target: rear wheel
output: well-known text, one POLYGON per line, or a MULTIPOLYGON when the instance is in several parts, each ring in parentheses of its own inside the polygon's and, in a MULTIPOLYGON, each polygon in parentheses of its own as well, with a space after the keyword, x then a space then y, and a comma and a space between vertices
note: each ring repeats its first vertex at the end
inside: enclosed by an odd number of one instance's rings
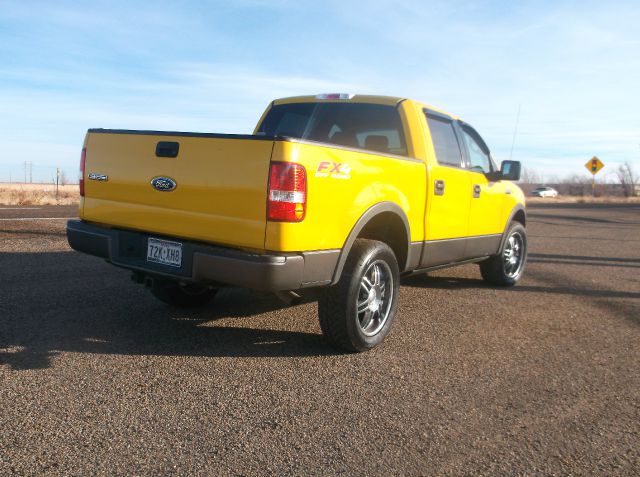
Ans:
POLYGON ((399 272, 397 261, 393 251, 384 243, 372 240, 358 239, 354 244, 346 263, 341 279, 336 285, 325 290, 318 303, 320 325, 325 337, 333 346, 349 351, 363 351, 373 348, 382 342, 389 332, 395 315, 398 300, 399 272))
POLYGON ((218 290, 195 284, 188 284, 184 285, 174 281, 155 279, 151 287, 151 293, 159 300, 172 306, 183 307, 187 308, 204 306, 214 297, 218 290))
POLYGON ((510 226, 499 254, 479 263, 482 277, 487 282, 494 285, 503 286, 514 286, 521 277, 523 273, 527 255, 527 241, 525 228, 519 222, 514 222, 510 226))

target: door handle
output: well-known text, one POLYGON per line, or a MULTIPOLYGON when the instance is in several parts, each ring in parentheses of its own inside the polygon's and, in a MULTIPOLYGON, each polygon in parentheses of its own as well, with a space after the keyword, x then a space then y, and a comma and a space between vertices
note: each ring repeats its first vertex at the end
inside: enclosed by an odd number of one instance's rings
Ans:
POLYGON ((476 183, 473 187, 473 198, 479 198, 481 193, 481 186, 477 184, 476 183))
POLYGON ((179 150, 179 143, 177 142, 161 141, 157 143, 156 150, 156 157, 166 157, 173 158, 177 157, 179 150))
POLYGON ((445 185, 445 184, 444 180, 435 180, 435 195, 444 195, 445 185))

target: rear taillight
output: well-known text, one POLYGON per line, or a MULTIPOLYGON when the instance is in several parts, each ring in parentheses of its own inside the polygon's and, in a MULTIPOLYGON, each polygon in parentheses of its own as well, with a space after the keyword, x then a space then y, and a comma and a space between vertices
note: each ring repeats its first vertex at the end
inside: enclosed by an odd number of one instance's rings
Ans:
POLYGON ((304 219, 306 211, 306 201, 307 189, 306 172, 304 166, 299 164, 282 162, 272 162, 270 166, 268 194, 267 216, 270 221, 300 222, 304 219))
POLYGON ((79 177, 79 183, 80 197, 84 197, 85 193, 84 184, 85 169, 86 159, 86 148, 83 148, 81 154, 80 162, 79 177))

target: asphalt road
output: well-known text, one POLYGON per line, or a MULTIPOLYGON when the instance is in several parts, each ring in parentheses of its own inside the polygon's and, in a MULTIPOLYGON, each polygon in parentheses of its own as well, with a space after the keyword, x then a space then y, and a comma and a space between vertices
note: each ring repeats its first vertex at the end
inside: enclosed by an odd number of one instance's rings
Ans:
POLYGON ((273 297, 230 289, 204 310, 185 312, 160 304, 143 287, 130 282, 128 272, 68 250, 63 218, 75 215, 74 207, 0 209, 0 475, 161 475, 165 474, 216 475, 296 474, 301 475, 640 475, 640 206, 570 206, 529 208, 530 257, 522 284, 509 290, 485 287, 475 264, 403 280, 398 315, 391 335, 381 348, 359 355, 339 354, 327 347, 320 336, 315 302, 286 308, 273 297), (39 217, 50 220, 12 220, 39 217))

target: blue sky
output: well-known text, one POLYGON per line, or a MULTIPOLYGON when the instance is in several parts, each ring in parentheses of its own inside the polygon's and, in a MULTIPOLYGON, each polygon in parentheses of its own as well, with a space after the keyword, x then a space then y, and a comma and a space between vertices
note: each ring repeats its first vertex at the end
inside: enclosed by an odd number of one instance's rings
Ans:
POLYGON ((240 133, 250 132, 269 101, 275 97, 324 92, 348 92, 404 96, 422 100, 461 116, 480 131, 498 160, 509 159, 518 106, 521 113, 513 157, 548 177, 587 173, 582 165, 595 154, 607 165, 598 178, 607 179, 617 163, 628 161, 640 170, 640 1, 608 1, 490 2, 474 1, 294 1, 282 0, 110 2, 0 1, 0 181, 23 179, 23 161, 32 161, 34 180, 49 180, 57 165, 75 179, 80 148, 87 128, 94 127, 240 133))

